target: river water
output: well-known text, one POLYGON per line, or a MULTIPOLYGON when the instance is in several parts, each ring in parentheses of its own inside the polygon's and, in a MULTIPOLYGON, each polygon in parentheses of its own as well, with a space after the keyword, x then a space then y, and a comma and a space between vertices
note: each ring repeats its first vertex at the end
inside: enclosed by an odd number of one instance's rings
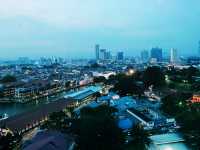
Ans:
POLYGON ((30 111, 44 104, 47 104, 57 100, 60 98, 61 98, 66 94, 70 92, 70 91, 68 92, 64 92, 57 94, 56 95, 47 97, 32 101, 28 103, 23 104, 19 103, 0 103, 0 114, 4 114, 4 113, 8 114, 9 117, 12 116, 25 112, 30 111))
POLYGON ((24 104, 18 103, 0 103, 0 115, 7 113, 9 117, 12 116, 25 112, 30 111, 42 105, 50 103, 64 97, 64 95, 71 93, 75 91, 77 91, 85 88, 89 86, 83 86, 85 87, 81 87, 74 89, 72 89, 68 91, 63 91, 65 92, 58 93, 52 96, 44 97, 46 98, 41 98, 37 100, 34 100, 30 102, 24 104))

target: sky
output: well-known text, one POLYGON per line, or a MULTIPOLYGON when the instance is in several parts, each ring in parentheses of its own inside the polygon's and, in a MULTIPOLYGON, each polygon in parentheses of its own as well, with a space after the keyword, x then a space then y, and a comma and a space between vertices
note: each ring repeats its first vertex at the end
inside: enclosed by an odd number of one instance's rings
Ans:
POLYGON ((94 45, 99 43, 101 47, 110 50, 114 53, 118 51, 124 51, 126 56, 130 56, 139 55, 140 51, 144 49, 150 50, 153 47, 161 47, 168 53, 170 48, 177 48, 180 55, 192 55, 197 54, 198 46, 198 42, 200 39, 200 0, 112 0, 0 0, 0 58, 4 59, 22 57, 28 56, 34 58, 42 57, 59 56, 67 58, 90 58, 94 57, 94 45))

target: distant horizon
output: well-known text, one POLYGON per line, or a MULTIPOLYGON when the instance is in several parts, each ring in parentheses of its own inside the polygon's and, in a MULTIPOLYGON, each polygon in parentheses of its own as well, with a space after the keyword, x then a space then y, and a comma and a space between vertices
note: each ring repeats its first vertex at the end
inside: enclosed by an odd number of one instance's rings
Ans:
MULTIPOLYGON (((11 57, 5 58, 7 57, 1 57, 0 55, 0 61, 14 61, 24 57, 27 58, 34 60, 36 60, 44 57, 45 58, 53 58, 53 57, 57 58, 70 59, 68 60, 73 59, 95 59, 95 49, 89 53, 93 55, 91 56, 78 56, 74 57, 72 56, 70 57, 66 55, 67 56, 59 55, 49 55, 33 56, 28 56, 30 55, 24 56, 26 55, 20 56, 11 57)), ((107 50, 111 51, 112 56, 116 56, 117 52, 122 51, 123 53, 124 51, 124 56, 129 58, 134 57, 141 57, 141 52, 144 50, 150 51, 149 52, 149 56, 151 52, 151 49, 145 49, 146 48, 143 49, 136 52, 138 53, 132 54, 130 55, 126 53, 126 51, 119 50, 119 51, 116 50, 114 51, 108 49, 107 50)), ((197 49, 196 52, 189 54, 181 54, 177 48, 178 52, 178 57, 190 57, 195 56, 200 57, 200 54, 199 56, 197 49)), ((162 48, 163 52, 163 56, 165 57, 167 57, 165 56, 170 57, 170 51, 171 47, 169 50, 165 49, 164 49, 161 47, 158 48, 162 48)), ((102 49, 106 49, 105 47, 102 47, 102 49)), ((154 46, 156 47, 151 47, 154 48, 159 46, 154 46)))

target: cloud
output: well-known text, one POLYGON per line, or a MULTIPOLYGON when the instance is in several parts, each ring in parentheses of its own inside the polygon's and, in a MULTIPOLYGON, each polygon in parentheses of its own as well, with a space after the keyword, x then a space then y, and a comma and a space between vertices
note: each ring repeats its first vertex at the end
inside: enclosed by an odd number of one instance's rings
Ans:
MULTIPOLYGON (((138 49, 153 46, 161 46, 172 45, 178 48, 187 50, 190 47, 195 47, 199 37, 200 32, 198 28, 200 24, 198 20, 200 15, 200 8, 199 10, 200 0, 195 0, 191 1, 185 0, 0 0, 0 52, 3 49, 9 49, 9 54, 16 51, 15 55, 22 55, 25 51, 28 55, 31 52, 26 52, 27 49, 37 52, 39 57, 40 48, 44 50, 43 53, 54 52, 54 49, 62 49, 55 52, 56 53, 65 51, 73 53, 80 52, 84 50, 93 50, 92 46, 96 43, 99 43, 111 49, 124 48, 133 48, 138 49)), ((3 53, 6 57, 6 52, 3 53)), ((91 51, 87 53, 91 54, 91 51)))
POLYGON ((52 24, 53 25, 58 25, 68 27, 84 27, 89 26, 89 27, 97 25, 102 25, 109 24, 108 20, 104 22, 103 19, 105 19, 104 11, 103 9, 104 7, 102 2, 95 1, 91 0, 83 0, 85 1, 79 0, 9 0, 3 1, 5 0, 0 0, 0 17, 6 18, 9 17, 13 17, 24 16, 33 18, 37 20, 52 24))
MULTIPOLYGON (((0 0, 0 17, 13 17, 24 16, 33 18, 36 20, 42 21, 56 26, 71 27, 85 28, 98 27, 105 27, 118 28, 123 27, 129 25, 135 24, 147 15, 161 10, 157 4, 166 4, 166 1, 162 0, 154 0, 150 1, 142 0, 122 0, 124 1, 118 0, 0 0)), ((170 4, 171 0, 168 0, 169 2, 170 4)))

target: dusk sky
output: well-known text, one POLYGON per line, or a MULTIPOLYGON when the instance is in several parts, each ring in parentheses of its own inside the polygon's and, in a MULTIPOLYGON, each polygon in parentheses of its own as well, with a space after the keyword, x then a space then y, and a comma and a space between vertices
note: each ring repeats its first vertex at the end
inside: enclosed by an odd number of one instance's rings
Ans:
POLYGON ((162 48, 166 51, 172 48, 177 48, 180 55, 193 54, 197 54, 198 42, 200 39, 200 0, 0 0, 0 58, 14 58, 22 56, 27 56, 35 58, 43 56, 60 56, 68 58, 79 58, 94 57, 94 45, 98 43, 103 47, 114 52, 120 51, 124 51, 126 56, 130 56, 139 55, 139 52, 144 49, 150 49, 157 46, 162 48))

